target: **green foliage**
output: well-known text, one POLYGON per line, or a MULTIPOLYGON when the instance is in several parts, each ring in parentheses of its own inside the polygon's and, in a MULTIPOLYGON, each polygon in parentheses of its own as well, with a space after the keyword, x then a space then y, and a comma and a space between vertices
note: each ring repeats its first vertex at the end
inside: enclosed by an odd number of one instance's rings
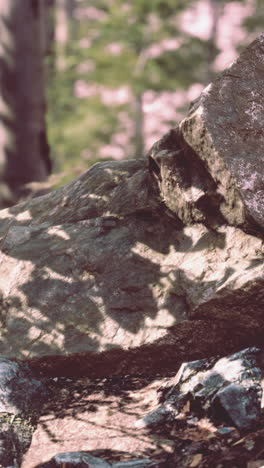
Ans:
MULTIPOLYGON (((126 114, 133 120, 133 102, 146 91, 150 90, 160 93, 164 91, 174 91, 187 88, 195 82, 205 82, 208 78, 208 51, 210 47, 211 59, 217 55, 218 51, 214 43, 183 33, 177 17, 196 0, 110 0, 84 0, 77 3, 84 13, 77 18, 71 18, 78 26, 74 28, 75 36, 67 45, 67 58, 63 72, 56 70, 49 79, 48 96, 48 119, 49 139, 58 169, 66 169, 78 163, 81 158, 88 165, 100 158, 100 148, 111 143, 113 135, 125 131, 120 116, 126 114), (124 85, 130 90, 131 100, 120 105, 114 103, 107 105, 102 98, 101 89, 116 90, 124 85), (85 97, 76 96, 75 87, 78 82, 94 91, 85 97), (175 40, 175 47, 167 49, 161 45, 168 40, 175 40), (92 7, 98 18, 89 13, 92 7), (111 45, 116 46, 116 52, 111 51, 111 45), (157 50, 153 54, 153 46, 157 50)), ((247 19, 245 26, 252 31, 258 27, 260 14, 247 19)), ((131 146, 138 136, 132 135, 126 149, 126 157, 131 157, 131 146)), ((223 5, 232 0, 218 0, 223 5)))
POLYGON ((81 156, 83 160, 87 160, 87 166, 95 162, 98 158, 97 154, 101 145, 108 142, 110 136, 115 129, 117 124, 117 118, 114 112, 110 109, 105 113, 105 107, 98 97, 90 98, 88 104, 86 100, 74 98, 69 80, 67 80, 67 72, 65 71, 61 77, 57 75, 54 81, 54 85, 49 88, 49 110, 47 119, 49 138, 52 147, 56 152, 55 157, 56 169, 60 170, 64 170, 75 164, 79 161, 81 156), (85 148, 89 148, 88 156, 85 155, 85 148))
POLYGON ((263 31, 264 17, 264 11, 263 0, 255 0, 255 9, 254 14, 253 14, 249 16, 244 20, 243 25, 250 33, 259 33, 263 31))
POLYGON ((118 115, 122 110, 132 117, 132 101, 122 105, 108 106, 101 101, 99 88, 98 94, 84 99, 77 98, 74 94, 74 84, 78 80, 84 80, 88 86, 97 85, 114 90, 125 85, 131 90, 132 99, 150 89, 158 92, 185 87, 192 83, 197 72, 203 53, 204 43, 195 39, 189 44, 191 38, 186 38, 181 48, 162 52, 153 58, 150 52, 151 46, 167 39, 182 37, 177 22, 177 15, 189 5, 192 1, 156 0, 150 2, 143 0, 136 0, 127 3, 122 0, 109 1, 105 0, 82 1, 83 18, 78 21, 77 35, 68 45, 66 65, 63 71, 56 71, 50 79, 48 91, 48 118, 49 140, 55 152, 54 158, 58 169, 75 165, 81 156, 88 161, 98 159, 98 152, 103 145, 111 143, 111 136, 123 128, 118 115), (85 14, 85 7, 95 8, 98 13, 98 21, 85 14), (108 46, 113 43, 120 45, 120 54, 109 53, 108 46), (81 71, 80 64, 91 64, 89 72, 81 71), (81 39, 89 39, 89 47, 81 47, 81 39))

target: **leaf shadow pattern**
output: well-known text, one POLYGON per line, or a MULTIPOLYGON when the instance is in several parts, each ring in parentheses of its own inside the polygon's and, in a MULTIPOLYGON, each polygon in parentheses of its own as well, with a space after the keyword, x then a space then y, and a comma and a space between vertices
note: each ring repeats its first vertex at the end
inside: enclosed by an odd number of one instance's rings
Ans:
MULTIPOLYGON (((8 319, 8 328, 0 350, 4 352, 6 341, 10 340, 13 354, 21 358, 36 354, 54 354, 110 349, 116 335, 127 332, 129 346, 138 344, 134 341, 145 326, 147 318, 154 321, 158 313, 157 301, 152 289, 161 286, 166 274, 161 271, 159 261, 167 255, 172 247, 177 250, 179 244, 177 224, 163 214, 159 202, 155 200, 149 182, 146 161, 129 161, 122 172, 122 164, 116 167, 111 163, 100 164, 96 169, 100 176, 101 184, 99 188, 105 194, 96 194, 97 187, 90 194, 86 183, 93 178, 93 170, 89 171, 67 187, 25 204, 9 209, 8 216, 3 224, 7 223, 1 245, 3 262, 14 259, 25 273, 18 279, 20 286, 14 288, 19 294, 7 290, 6 284, 2 285, 4 305, 2 322, 8 319), (109 194, 104 192, 106 184, 116 177, 116 171, 121 181, 109 194), (140 200, 136 202, 132 197, 134 193, 133 182, 142 190, 140 200), (19 212, 26 210, 31 215, 29 220, 18 222, 19 212), (122 198, 120 207, 117 203, 122 194, 125 179, 129 179, 122 198), (132 201, 137 204, 142 202, 144 208, 130 207, 132 201), (45 218, 37 215, 43 212, 40 204, 46 205, 45 218), (20 339, 14 348, 14 338, 18 331, 20 339), (105 330, 106 317, 111 319, 105 330), (91 215, 91 208, 95 217, 85 219, 91 215), (20 301, 19 314, 16 302, 20 301), (111 209, 111 216, 104 214, 111 209), (56 200, 61 206, 58 211, 56 200), (124 214, 125 205, 129 212, 124 214), (79 219, 80 211, 84 219, 79 219), (148 253, 153 251, 153 259, 148 253), (103 339, 108 335, 108 340, 103 339)), ((177 322, 177 308, 172 299, 169 312, 177 322)), ((190 248, 190 239, 186 244, 190 248)))
MULTIPOLYGON (((147 327, 147 323, 154 323, 161 308, 171 317, 171 324, 177 324, 188 317, 189 307, 185 291, 179 291, 184 274, 173 258, 170 265, 164 261, 171 253, 198 252, 207 249, 225 249, 225 234, 205 229, 196 241, 185 232, 176 217, 169 217, 148 171, 148 163, 144 160, 99 163, 71 183, 45 196, 20 204, 2 212, 0 227, 2 262, 9 265, 8 270, 14 272, 17 284, 8 287, 4 278, 0 286, 2 293, 2 323, 7 323, 0 346, 0 351, 5 353, 6 341, 10 341, 10 352, 18 358, 42 355, 100 351, 120 347, 126 338, 127 347, 136 346, 147 341, 152 332, 151 327, 156 327, 157 337, 163 323, 147 327), (20 334, 16 346, 13 339, 20 334), (165 294, 164 282, 169 285, 165 294)), ((203 280, 187 280, 188 287, 212 287, 203 280)), ((223 273, 223 280, 232 273, 228 266, 223 273)))
MULTIPOLYGON (((198 289, 213 286, 202 278, 197 280, 187 277, 173 255, 189 252, 199 253, 208 248, 225 250, 225 232, 211 232, 203 226, 196 240, 184 230, 178 218, 169 216, 149 177, 147 161, 140 160, 98 164, 71 183, 49 194, 0 212, 0 226, 1 244, 0 265, 4 273, 0 279, 0 287, 3 305, 1 319, 3 324, 0 351, 14 358, 28 360, 32 367, 41 371, 47 376, 79 376, 102 377, 106 375, 149 374, 175 372, 182 360, 199 358, 226 349, 231 350, 262 335, 262 328, 251 323, 250 331, 242 321, 230 335, 230 320, 222 319, 195 320, 195 326, 187 320, 190 309, 184 287, 198 289), (172 326, 156 320, 161 310, 170 317, 172 326), (111 190, 106 189, 112 180, 116 184, 111 190), (171 253, 171 262, 165 262, 171 253), (209 334, 212 338, 209 344, 207 338, 209 334)), ((97 405, 95 401, 86 407, 92 415, 97 405)), ((223 270, 223 282, 231 271, 223 270)), ((55 438, 51 430, 48 437, 55 438)))
MULTIPOLYGON (((165 468, 168 455, 165 450, 161 451, 159 445, 147 431, 139 431, 133 424, 143 411, 147 411, 148 402, 142 403, 142 400, 157 388, 161 381, 155 376, 135 377, 137 376, 115 376, 103 379, 84 379, 74 380, 61 378, 52 383, 57 396, 56 400, 47 405, 45 413, 38 423, 38 438, 45 440, 45 433, 57 447, 57 453, 63 451, 64 444, 70 446, 72 451, 77 450, 76 440, 80 442, 83 450, 87 450, 91 455, 100 457, 109 462, 130 460, 140 457, 156 459, 157 466, 165 468), (130 451, 121 450, 126 446, 130 447, 130 451)), ((32 451, 26 455, 34 457, 33 446, 32 451)))

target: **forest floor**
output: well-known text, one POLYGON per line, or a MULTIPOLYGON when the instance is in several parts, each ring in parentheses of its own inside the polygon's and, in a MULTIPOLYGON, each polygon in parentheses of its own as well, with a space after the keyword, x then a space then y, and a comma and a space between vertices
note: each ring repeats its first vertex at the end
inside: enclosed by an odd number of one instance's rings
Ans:
POLYGON ((150 458, 156 462, 155 467, 160 468, 187 467, 196 468, 257 468, 264 467, 264 419, 255 431, 250 433, 241 433, 227 424, 215 425, 206 418, 199 419, 191 416, 186 407, 186 414, 182 418, 171 424, 163 424, 153 429, 135 427, 135 422, 157 406, 157 390, 166 383, 169 377, 154 376, 140 377, 127 375, 95 379, 85 378, 49 378, 49 385, 53 391, 53 397, 46 406, 33 436, 31 445, 23 460, 22 468, 36 468, 42 463, 48 461, 57 453, 84 450, 109 462, 130 460, 134 458, 150 458))

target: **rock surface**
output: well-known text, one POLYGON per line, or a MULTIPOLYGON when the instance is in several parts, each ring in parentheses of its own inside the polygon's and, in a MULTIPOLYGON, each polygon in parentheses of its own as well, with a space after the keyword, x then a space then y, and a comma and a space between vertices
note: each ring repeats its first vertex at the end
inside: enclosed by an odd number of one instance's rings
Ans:
POLYGON ((1 356, 0 359, 0 466, 20 468, 23 456, 30 446, 32 435, 34 431, 37 419, 45 402, 47 402, 50 395, 48 388, 41 382, 29 366, 9 360, 1 356))
POLYGON ((85 467, 90 468, 153 468, 157 467, 157 464, 149 459, 138 459, 125 462, 119 462, 111 464, 97 457, 92 456, 89 452, 82 451, 78 452, 67 452, 56 455, 48 462, 37 466, 36 468, 58 468, 65 464, 72 466, 70 467, 83 468, 85 467))
MULTIPOLYGON (((103 210, 102 215, 95 218, 79 220, 77 200, 82 203, 84 185, 91 187, 94 183, 94 174, 102 181, 106 172, 111 170, 112 178, 116 179, 124 163, 110 163, 96 166, 65 188, 0 214, 4 218, 14 211, 18 213, 4 235, 1 246, 0 263, 0 287, 2 299, 0 352, 8 356, 23 358, 42 355, 107 350, 114 346, 123 348, 134 347, 153 342, 165 335, 168 328, 177 324, 190 317, 235 318, 240 315, 243 300, 243 315, 258 318, 262 315, 264 297, 261 292, 263 265, 261 257, 262 244, 260 239, 234 227, 223 225, 215 232, 201 224, 178 229, 177 223, 163 212, 156 198, 148 203, 149 186, 145 183, 137 192, 141 205, 139 209, 132 208, 129 214, 103 210), (54 207, 54 218, 49 206, 65 192, 72 203, 67 209, 54 207), (32 210, 33 219, 25 226, 25 218, 32 210), (64 224, 57 224, 63 217, 63 212, 66 218, 64 224), (36 209, 40 211, 39 218, 33 214, 36 209)), ((147 181, 148 174, 145 161, 131 162, 127 165, 137 169, 135 173, 125 173, 124 189, 128 191, 130 182, 133 188, 133 177, 137 186, 138 177, 147 181)), ((104 192, 91 198, 93 204, 99 199, 98 211, 108 195, 104 192)), ((120 203, 124 198, 120 184, 117 188, 121 193, 120 203)), ((86 209, 89 213, 89 198, 87 194, 86 209)), ((135 203, 131 187, 131 203, 135 203)), ((114 197, 111 190, 109 197, 114 197)))
POLYGON ((32 413, 35 411, 39 411, 43 405, 47 400, 49 396, 49 390, 37 377, 29 366, 9 360, 1 356, 0 357, 0 413, 4 412, 11 413, 16 415, 21 413, 25 414, 32 413))
POLYGON ((157 438, 151 436, 148 430, 137 430, 134 425, 135 421, 144 415, 147 409, 152 408, 153 400, 157 400, 157 390, 163 381, 162 376, 144 376, 140 377, 127 375, 94 379, 89 376, 80 378, 48 378, 49 386, 53 392, 53 398, 50 399, 38 421, 29 450, 24 456, 21 468, 35 468, 43 466, 56 468, 54 457, 59 461, 59 455, 67 453, 69 457, 74 456, 77 464, 85 453, 106 462, 115 468, 152 468, 152 460, 156 461, 153 468, 167 468, 166 460, 168 455, 162 448, 165 443, 163 435, 157 438))
POLYGON ((190 109, 189 114, 181 123, 178 129, 172 130, 153 146, 149 154, 151 169, 158 182, 163 200, 167 207, 185 223, 202 222, 214 228, 223 223, 239 226, 256 232, 264 229, 264 188, 263 184, 264 158, 263 154, 264 134, 263 128, 264 110, 263 88, 264 84, 264 34, 258 37, 223 74, 205 89, 190 109))
POLYGON ((250 136, 260 131, 259 122, 262 115, 263 97, 259 92, 262 61, 263 35, 241 55, 231 70, 227 70, 202 96, 201 103, 177 129, 172 131, 153 147, 148 159, 100 163, 67 185, 55 191, 0 212, 0 315, 1 329, 0 352, 7 356, 25 359, 50 355, 49 365, 59 363, 52 356, 66 356, 76 353, 98 353, 84 357, 86 363, 99 372, 122 372, 122 357, 129 361, 127 349, 137 349, 139 358, 149 354, 150 373, 161 358, 161 365, 170 358, 170 366, 178 367, 177 359, 196 358, 218 352, 220 347, 227 352, 260 341, 264 328, 264 308, 263 249, 260 230, 262 225, 259 180, 261 169, 261 132, 258 147, 249 136, 241 150, 245 124, 250 127, 250 136), (242 190, 242 172, 237 169, 238 162, 250 172, 256 183, 254 190, 242 190), (228 125, 232 138, 219 119, 224 108, 227 116, 235 114, 236 126, 228 125), (246 63, 248 71, 234 87, 232 74, 245 68, 246 63), (251 82, 257 111, 253 113, 248 87, 251 82), (228 102, 219 99, 222 87, 230 98, 228 102), (100 363, 95 359, 100 352, 102 357, 100 363), (103 360, 108 354, 110 366, 103 360), (255 177, 257 163, 258 177, 255 177))
MULTIPOLYGON (((198 415, 197 405, 190 405, 188 400, 184 405, 178 418, 175 418, 175 406, 173 419, 159 421, 155 427, 136 427, 135 423, 160 405, 171 399, 171 405, 176 402, 177 393, 176 389, 177 383, 175 375, 140 376, 125 375, 93 379, 89 377, 76 378, 49 378, 49 386, 54 392, 38 422, 30 448, 23 458, 22 468, 35 468, 50 465, 56 455, 68 452, 69 456, 74 455, 78 460, 77 456, 87 452, 117 468, 142 468, 149 467, 162 468, 187 467, 192 463, 198 468, 207 468, 215 465, 215 461, 232 468, 237 466, 246 467, 248 461, 260 459, 264 441, 264 416, 263 411, 258 425, 250 432, 236 429, 231 421, 227 424, 222 410, 215 420, 205 416, 204 411, 200 410, 198 415)), ((224 372, 224 381, 228 376, 231 382, 249 382, 256 374, 255 367, 261 366, 261 372, 264 372, 264 353, 252 348, 220 360, 216 357, 185 364, 179 375, 185 390, 200 374, 202 383, 207 371, 209 376, 215 365, 219 372, 224 372)), ((219 380, 211 378, 209 390, 217 393, 219 380)), ((250 417, 252 408, 248 408, 250 417)), ((201 399, 201 405, 206 402, 201 399)))
MULTIPOLYGON (((180 125, 181 132, 185 141, 189 144, 209 173, 211 179, 215 186, 215 192, 218 196, 221 215, 232 225, 251 225, 255 224, 264 228, 264 188, 263 184, 264 162, 263 148, 264 142, 263 122, 264 118, 264 100, 263 96, 264 76, 264 33, 258 37, 224 73, 204 90, 199 100, 195 103, 188 116, 180 125)), ((199 202, 206 196, 206 189, 200 187, 198 182, 195 188, 200 189, 199 202)))
MULTIPOLYGON (((219 437, 229 439, 232 449, 223 448, 223 456, 234 466, 235 450, 241 451, 241 430, 246 431, 261 422, 260 404, 262 389, 259 353, 256 347, 219 360, 219 356, 249 345, 263 345, 264 315, 263 245, 261 240, 263 228, 262 182, 263 174, 263 41, 262 34, 216 82, 206 89, 183 122, 154 145, 146 159, 97 164, 68 185, 45 195, 0 212, 0 352, 9 357, 26 360, 50 376, 56 376, 54 401, 49 400, 39 420, 29 450, 26 454, 34 428, 20 424, 15 429, 13 420, 1 420, 0 462, 21 468, 54 467, 62 465, 122 468, 192 466, 213 466, 219 452, 219 437), (183 361, 204 358, 184 365, 157 402, 157 387, 146 386, 143 393, 135 394, 140 376, 143 380, 155 373, 175 371, 183 361), (198 428, 200 414, 218 419, 227 414, 234 427, 217 427, 207 420, 198 428), (60 381, 60 375, 82 375, 81 379, 60 381), (91 379, 109 375, 109 379, 91 379)), ((2 393, 2 410, 15 414, 26 413, 33 409, 36 393, 40 403, 47 395, 29 368, 3 358, 0 362, 0 389, 2 393)), ((253 438, 246 440, 243 463, 249 460, 253 438)), ((264 451, 260 434, 260 447, 255 450, 256 457, 264 451)))
POLYGON ((240 430, 253 430, 260 422, 262 391, 261 383, 262 377, 262 372, 259 366, 260 362, 260 350, 256 348, 249 348, 220 359, 205 359, 182 364, 176 376, 168 383, 169 389, 161 391, 160 400, 163 404, 136 423, 137 427, 148 427, 160 425, 178 418, 187 402, 190 402, 190 410, 193 415, 200 417, 205 415, 222 422, 230 422, 240 430))
POLYGON ((110 464, 98 458, 91 455, 87 452, 67 452, 58 454, 53 457, 53 459, 46 463, 40 465, 36 468, 53 468, 60 467, 64 465, 69 465, 73 467, 80 468, 84 467, 93 468, 111 468, 110 464))

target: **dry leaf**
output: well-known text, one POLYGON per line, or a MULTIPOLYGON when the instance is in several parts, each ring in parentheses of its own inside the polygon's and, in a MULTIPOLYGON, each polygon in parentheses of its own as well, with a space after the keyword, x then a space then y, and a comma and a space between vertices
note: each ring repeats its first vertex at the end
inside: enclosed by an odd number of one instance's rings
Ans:
POLYGON ((240 444, 244 442, 245 441, 245 437, 241 439, 232 444, 232 446, 235 446, 240 444))
POLYGON ((168 453, 172 453, 174 452, 175 442, 173 440, 167 439, 162 439, 158 440, 158 445, 164 450, 168 453))
POLYGON ((253 450, 253 449, 255 445, 254 441, 250 439, 249 439, 245 441, 245 448, 249 451, 253 450))
POLYGON ((190 468, 194 468, 198 466, 201 461, 203 457, 202 454, 198 453, 199 454, 195 454, 190 465, 189 466, 190 468))
POLYGON ((211 433, 215 433, 217 430, 216 426, 207 418, 203 418, 199 420, 198 427, 203 430, 206 430, 211 433))
POLYGON ((190 401, 188 400, 182 409, 183 414, 184 413, 186 413, 190 412, 190 401))
MULTIPOLYGON (((208 430, 201 429, 197 428, 188 428, 183 431, 177 434, 178 439, 186 440, 190 439, 191 441, 196 442, 205 441, 213 437, 215 437, 215 434, 208 432, 208 430)), ((172 435, 176 435, 176 431, 175 433, 172 435)))

